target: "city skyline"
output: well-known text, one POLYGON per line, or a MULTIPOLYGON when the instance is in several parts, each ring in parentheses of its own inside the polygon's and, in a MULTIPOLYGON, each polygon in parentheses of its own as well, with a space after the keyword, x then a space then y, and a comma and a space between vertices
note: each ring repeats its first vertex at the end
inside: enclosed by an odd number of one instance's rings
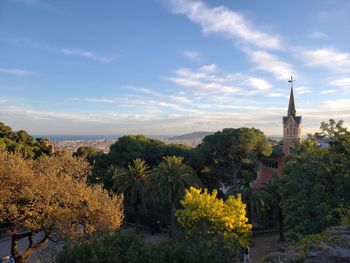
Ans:
POLYGON ((303 134, 316 131, 322 121, 326 121, 330 118, 341 119, 349 126, 350 118, 350 49, 348 45, 350 38, 350 0, 294 1, 288 3, 270 0, 253 3, 241 0, 200 1, 194 0, 104 1, 103 4, 94 1, 16 0, 1 0, 0 8, 0 120, 16 130, 23 129, 33 134, 119 134, 181 134, 197 131, 216 131, 226 127, 257 127, 269 135, 282 135, 282 118, 287 112, 291 73, 295 78, 294 88, 297 114, 303 116, 302 129, 303 134))

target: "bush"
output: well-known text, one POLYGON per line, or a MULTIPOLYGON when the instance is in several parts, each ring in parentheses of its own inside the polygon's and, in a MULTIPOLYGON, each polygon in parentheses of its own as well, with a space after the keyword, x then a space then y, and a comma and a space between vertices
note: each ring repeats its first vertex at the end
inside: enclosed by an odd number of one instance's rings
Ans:
POLYGON ((74 263, 98 263, 102 262, 107 263, 159 263, 168 262, 175 263, 179 262, 188 263, 202 263, 206 262, 211 263, 227 263, 232 262, 233 256, 235 251, 229 251, 216 246, 209 240, 202 240, 198 242, 190 242, 182 240, 164 242, 157 244, 145 244, 134 230, 119 230, 111 235, 105 234, 101 234, 97 236, 82 239, 78 242, 71 244, 60 253, 57 259, 57 263, 63 263, 67 262, 74 263))

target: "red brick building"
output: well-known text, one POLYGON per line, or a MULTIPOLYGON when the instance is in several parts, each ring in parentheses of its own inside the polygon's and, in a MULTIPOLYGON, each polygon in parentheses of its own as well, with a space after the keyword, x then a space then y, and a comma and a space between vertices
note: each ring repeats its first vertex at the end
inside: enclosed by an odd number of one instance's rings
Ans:
POLYGON ((296 144, 299 144, 301 141, 301 131, 300 126, 302 118, 301 116, 296 116, 295 99, 294 101, 293 87, 291 87, 288 109, 287 116, 283 116, 282 120, 283 124, 283 137, 282 144, 277 145, 273 146, 273 150, 271 155, 267 158, 262 159, 257 175, 257 179, 253 183, 253 187, 257 188, 263 186, 263 184, 269 182, 272 178, 273 174, 280 176, 285 164, 285 159, 296 144))

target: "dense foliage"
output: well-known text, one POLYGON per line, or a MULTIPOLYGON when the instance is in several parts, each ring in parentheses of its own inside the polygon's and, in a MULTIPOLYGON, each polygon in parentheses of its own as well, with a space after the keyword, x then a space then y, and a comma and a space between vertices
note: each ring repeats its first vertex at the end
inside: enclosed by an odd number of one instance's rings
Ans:
POLYGON ((88 233, 105 230, 115 230, 120 226, 123 220, 123 209, 122 198, 118 196, 111 196, 98 185, 88 186, 85 181, 91 170, 85 160, 75 158, 71 156, 49 157, 43 157, 35 161, 23 159, 17 154, 0 151, 0 224, 5 225, 10 229, 12 240, 11 251, 17 262, 22 262, 36 249, 43 245, 49 240, 72 239, 83 233, 88 233), (29 245, 22 254, 19 249, 19 243, 22 238, 29 238, 29 245), (37 233, 42 233, 43 238, 36 243, 33 238, 37 233))
POLYGON ((271 145, 268 139, 260 130, 253 128, 227 128, 205 137, 202 144, 198 146, 197 151, 203 161, 204 166, 203 175, 205 181, 209 189, 218 188, 222 182, 227 185, 234 185, 237 189, 243 185, 244 175, 249 176, 249 181, 253 181, 257 168, 259 159, 263 156, 269 156, 272 151, 271 145))
POLYGON ((180 262, 187 263, 231 263, 233 260, 233 252, 226 249, 213 246, 210 241, 205 240, 195 243, 190 243, 183 240, 178 240, 171 242, 164 242, 157 244, 145 244, 135 232, 131 231, 120 230, 111 235, 101 235, 96 237, 83 240, 81 242, 72 244, 61 253, 58 258, 58 263, 63 263, 67 262, 74 263, 98 263, 102 262, 115 263, 164 263, 162 262, 176 263, 180 262))
POLYGON ((184 209, 177 210, 176 215, 180 224, 187 229, 187 233, 191 236, 193 235, 198 236, 202 239, 219 238, 235 245, 247 243, 249 237, 251 233, 252 225, 247 223, 248 220, 246 216, 246 205, 242 203, 240 194, 236 198, 230 195, 226 201, 217 198, 217 192, 215 189, 211 194, 205 189, 198 189, 191 187, 186 193, 184 199, 180 201, 184 209))
POLYGON ((5 125, 4 123, 0 122, 0 150, 5 150, 7 151, 20 153, 23 157, 28 158, 34 159, 38 158, 43 155, 49 155, 49 150, 45 144, 44 140, 38 137, 36 140, 25 131, 24 130, 20 130, 16 132, 12 131, 11 127, 5 125))
POLYGON ((310 136, 308 140, 304 141, 290 156, 285 168, 279 189, 281 197, 281 204, 284 217, 284 221, 287 227, 287 237, 293 240, 297 240, 306 235, 320 232, 329 226, 338 224, 350 205, 350 154, 350 132, 344 127, 341 122, 330 121, 329 123, 322 123, 321 128, 321 133, 316 134, 317 137, 327 138, 330 147, 324 148, 317 147, 316 136, 310 136))

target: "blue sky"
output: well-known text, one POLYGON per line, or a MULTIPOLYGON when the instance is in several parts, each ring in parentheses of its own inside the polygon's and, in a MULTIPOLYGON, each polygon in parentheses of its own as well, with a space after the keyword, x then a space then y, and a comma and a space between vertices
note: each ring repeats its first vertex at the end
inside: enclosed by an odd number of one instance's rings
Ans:
POLYGON ((216 131, 226 127, 255 126, 270 135, 282 134, 282 115, 286 114, 290 87, 288 83, 291 73, 295 76, 295 92, 297 113, 303 116, 303 134, 316 131, 320 123, 330 118, 341 119, 350 124, 350 0, 249 1, 245 0, 162 0, 94 1, 74 0, 0 0, 0 120, 16 129, 24 129, 34 134, 180 134, 195 131, 216 131))

